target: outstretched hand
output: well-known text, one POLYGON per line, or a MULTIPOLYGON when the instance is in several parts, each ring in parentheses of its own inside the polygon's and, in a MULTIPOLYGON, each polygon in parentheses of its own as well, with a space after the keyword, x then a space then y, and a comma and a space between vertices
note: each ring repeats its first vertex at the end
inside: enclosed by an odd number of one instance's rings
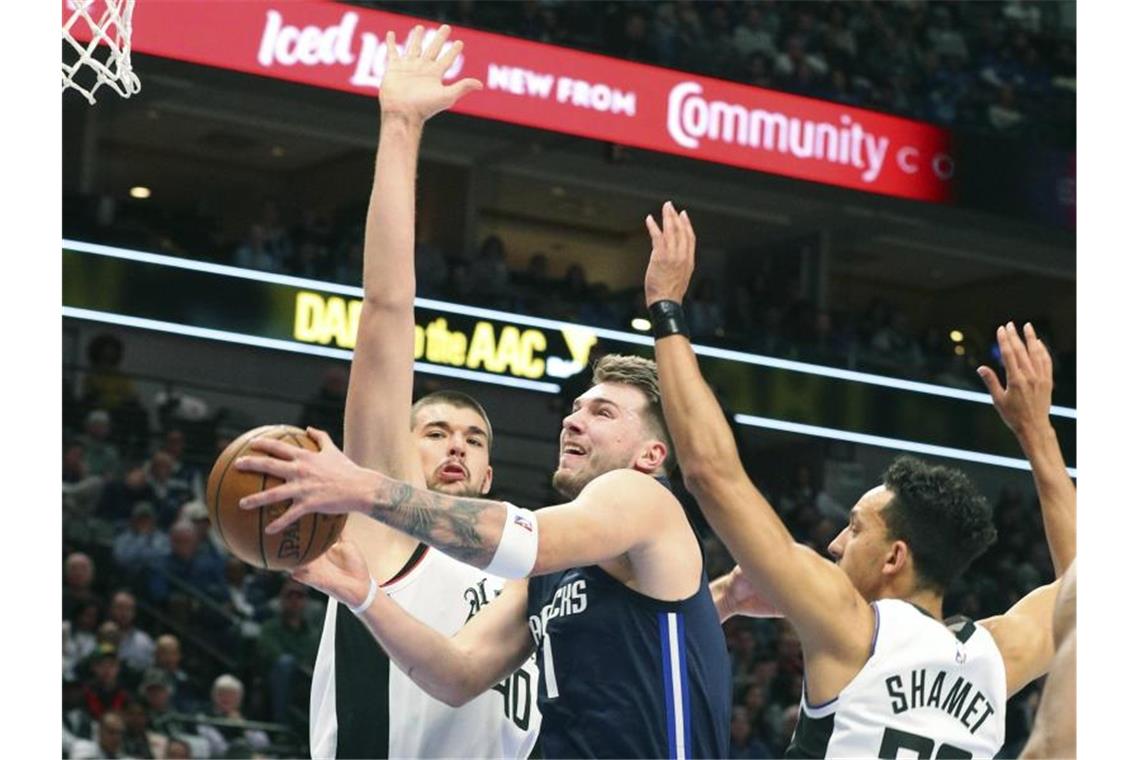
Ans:
POLYGON ((277 534, 305 515, 312 513, 341 514, 357 511, 367 511, 371 494, 381 475, 358 466, 340 451, 326 432, 309 427, 306 432, 319 445, 319 451, 311 451, 276 440, 264 438, 254 439, 250 449, 269 456, 244 456, 237 459, 235 466, 241 471, 258 473, 282 480, 282 484, 245 497, 238 503, 241 509, 256 509, 280 502, 293 502, 284 513, 266 527, 266 534, 277 534))
POLYGON ((1038 427, 1049 425, 1049 414, 1053 385, 1053 370, 1051 358, 1043 342, 1038 338, 1032 325, 1027 322, 1024 327, 1025 341, 1023 342, 1013 322, 997 327, 996 333, 1002 360, 1006 370, 1006 385, 1004 389, 994 370, 987 366, 980 366, 977 370, 986 386, 1003 421, 1018 437, 1038 427))
POLYGON ((447 86, 441 81, 462 50, 463 42, 455 41, 445 47, 451 28, 447 25, 442 25, 424 49, 424 28, 418 24, 410 34, 405 50, 401 53, 397 46, 394 33, 389 31, 386 37, 387 59, 379 96, 383 116, 403 116, 422 123, 438 112, 448 109, 460 98, 470 92, 482 89, 482 82, 474 78, 466 78, 447 86))
POLYGON ((369 571, 362 551, 352 542, 342 538, 325 552, 315 559, 294 569, 291 574, 293 578, 332 597, 338 601, 351 607, 357 606, 365 600, 369 592, 370 582, 369 571))
POLYGON ((662 227, 658 226, 652 215, 646 217, 646 226, 652 242, 652 250, 645 277, 645 293, 647 306, 661 300, 682 301, 687 290, 694 266, 696 239, 687 211, 677 212, 670 200, 662 206, 662 227))

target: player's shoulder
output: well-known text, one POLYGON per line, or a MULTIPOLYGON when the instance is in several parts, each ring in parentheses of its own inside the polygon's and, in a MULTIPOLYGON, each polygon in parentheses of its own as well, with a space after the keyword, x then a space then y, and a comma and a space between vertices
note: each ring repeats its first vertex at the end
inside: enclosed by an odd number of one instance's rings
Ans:
POLYGON ((583 490, 583 494, 613 496, 627 502, 646 503, 647 506, 658 503, 676 503, 679 507, 679 502, 671 490, 654 476, 629 468, 620 468, 605 473, 592 480, 583 490))

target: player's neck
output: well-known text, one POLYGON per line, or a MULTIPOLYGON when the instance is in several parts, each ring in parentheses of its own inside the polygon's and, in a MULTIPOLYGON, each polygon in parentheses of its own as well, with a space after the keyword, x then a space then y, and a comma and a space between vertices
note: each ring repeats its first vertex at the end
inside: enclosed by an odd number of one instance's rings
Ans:
POLYGON ((908 595, 901 597, 906 601, 920 608, 928 613, 937 620, 943 620, 943 596, 936 592, 929 590, 921 590, 912 592, 908 595))

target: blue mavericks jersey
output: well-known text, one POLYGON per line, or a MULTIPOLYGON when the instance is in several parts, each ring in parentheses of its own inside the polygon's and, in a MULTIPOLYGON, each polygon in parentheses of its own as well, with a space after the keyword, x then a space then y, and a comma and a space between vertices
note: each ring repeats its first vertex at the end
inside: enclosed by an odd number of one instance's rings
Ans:
POLYGON ((529 579, 528 621, 537 646, 540 688, 538 702, 543 721, 539 739, 544 758, 589 757, 660 758, 727 757, 731 702, 731 670, 725 640, 703 570, 700 590, 690 598, 677 602, 658 601, 630 589, 600 568, 593 565, 529 579))

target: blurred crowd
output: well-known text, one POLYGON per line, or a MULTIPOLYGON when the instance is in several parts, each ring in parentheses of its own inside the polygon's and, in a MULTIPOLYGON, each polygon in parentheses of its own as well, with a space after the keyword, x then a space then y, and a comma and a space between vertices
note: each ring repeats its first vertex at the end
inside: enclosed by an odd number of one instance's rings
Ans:
POLYGON ((1075 45, 1075 3, 1010 0, 971 2, 927 2, 923 0, 880 0, 856 2, 742 2, 679 0, 648 2, 545 0, 506 2, 421 0, 412 2, 361 2, 365 5, 738 81, 746 84, 875 109, 957 128, 1015 135, 1071 148, 1075 143, 1076 60, 1075 45))
MULTIPOLYGON (((62 507, 63 757, 306 757, 308 691, 323 618, 324 598, 281 574, 256 570, 229 556, 211 531, 203 494, 205 473, 231 439, 218 417, 184 403, 173 409, 140 397, 134 378, 120 370, 123 347, 115 337, 100 334, 88 344, 88 365, 64 390, 62 507)), ((781 757, 795 722, 802 679, 802 661, 796 636, 782 621, 734 619, 724 625, 735 673, 731 757, 781 757)), ((1026 493, 1009 490, 994 495, 999 541, 947 594, 946 611, 981 618, 1004 611, 1020 596, 1052 577, 1051 563, 1036 502, 1026 493)), ((824 489, 824 457, 813 453, 752 474, 797 539, 823 554, 846 522, 849 505, 824 489)), ((324 426, 338 440, 347 383, 343 367, 331 368, 314 394, 297 405, 297 423, 324 426)), ((1008 710, 1006 758, 1015 756, 1030 728, 1040 691, 1034 686, 1016 697, 1008 710)), ((705 544, 711 578, 732 568, 731 558, 714 537, 705 544)))

